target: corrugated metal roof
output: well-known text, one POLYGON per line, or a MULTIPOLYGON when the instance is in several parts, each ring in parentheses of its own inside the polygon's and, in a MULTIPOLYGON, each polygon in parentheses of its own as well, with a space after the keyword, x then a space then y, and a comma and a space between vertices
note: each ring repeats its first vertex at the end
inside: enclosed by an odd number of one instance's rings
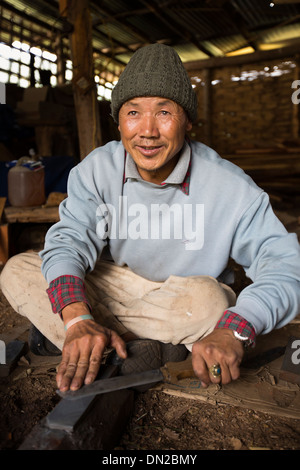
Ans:
POLYGON ((188 27, 190 33, 200 39, 206 40, 218 36, 234 34, 238 31, 238 27, 231 18, 227 15, 222 14, 222 10, 217 8, 211 11, 203 10, 199 8, 195 8, 181 7, 181 8, 168 9, 168 14, 173 20, 179 22, 183 29, 188 27))
POLYGON ((275 42, 286 41, 296 39, 300 39, 300 22, 291 25, 276 27, 260 33, 260 41, 262 44, 277 43, 275 42))
POLYGON ((275 0, 272 2, 268 0, 235 0, 231 2, 239 11, 243 17, 249 28, 253 29, 262 27, 265 28, 274 24, 279 24, 291 19, 299 13, 299 5, 286 3, 284 4, 277 4, 275 0), (274 6, 270 5, 274 4, 274 6))
POLYGON ((49 25, 53 25, 57 23, 60 23, 59 19, 58 10, 55 5, 51 5, 46 1, 39 1, 31 0, 33 1, 13 0, 6 0, 1 3, 4 9, 7 4, 13 7, 13 8, 21 13, 25 13, 32 16, 32 23, 35 23, 35 21, 42 21, 49 25))
MULTIPOLYGON (((94 34, 93 45, 100 57, 104 57, 103 63, 114 59, 118 65, 127 63, 133 51, 146 43, 163 42, 176 48, 184 62, 206 59, 210 57, 222 57, 229 53, 236 53, 241 49, 257 50, 291 44, 300 39, 300 2, 291 4, 277 4, 275 0, 201 0, 101 0, 90 0, 94 34)), ((59 0, 2 0, 1 5, 1 18, 0 41, 8 42, 16 38, 22 33, 20 25, 23 26, 23 39, 35 46, 38 40, 40 47, 51 48, 53 34, 64 31, 62 19, 59 14, 59 0)), ((65 33, 64 44, 68 49, 68 37, 65 33)))

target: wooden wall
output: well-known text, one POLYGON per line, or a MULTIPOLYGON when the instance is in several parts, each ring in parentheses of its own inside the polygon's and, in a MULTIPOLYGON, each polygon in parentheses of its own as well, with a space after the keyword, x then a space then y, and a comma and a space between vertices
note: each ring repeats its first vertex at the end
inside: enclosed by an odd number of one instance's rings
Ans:
POLYGON ((198 123, 194 125, 191 136, 208 144, 221 153, 226 154, 251 148, 273 147, 287 141, 298 139, 299 135, 299 106, 292 103, 292 82, 298 79, 299 71, 296 59, 286 58, 248 64, 213 68, 208 72, 204 69, 194 70, 190 73, 191 79, 195 87, 199 103, 199 118, 198 123))
POLYGON ((187 68, 198 97, 199 118, 190 134, 191 138, 201 141, 212 147, 223 157, 230 160, 242 168, 264 189, 268 192, 274 206, 289 208, 294 207, 299 217, 300 191, 300 141, 299 128, 300 104, 292 102, 292 96, 295 91, 291 84, 297 85, 299 92, 295 95, 300 98, 299 61, 296 55, 253 61, 253 54, 249 63, 242 63, 242 58, 220 62, 214 67, 215 61, 210 61, 207 68, 197 68, 195 64, 187 68))

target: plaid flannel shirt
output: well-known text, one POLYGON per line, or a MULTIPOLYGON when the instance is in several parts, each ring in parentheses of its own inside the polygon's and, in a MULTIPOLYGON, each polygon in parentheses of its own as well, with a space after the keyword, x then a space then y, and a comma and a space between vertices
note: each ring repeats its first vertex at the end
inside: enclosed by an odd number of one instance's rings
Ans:
POLYGON ((47 291, 48 297, 49 297, 53 312, 61 314, 62 309, 68 305, 75 302, 84 302, 91 308, 87 299, 83 280, 78 277, 69 275, 65 275, 59 277, 55 279, 51 282, 47 291))

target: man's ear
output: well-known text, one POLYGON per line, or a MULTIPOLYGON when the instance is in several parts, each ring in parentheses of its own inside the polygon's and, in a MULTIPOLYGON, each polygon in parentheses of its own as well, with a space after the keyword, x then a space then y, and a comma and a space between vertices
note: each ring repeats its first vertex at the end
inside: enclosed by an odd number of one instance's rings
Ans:
POLYGON ((186 131, 191 131, 193 125, 191 121, 189 120, 188 119, 186 126, 186 131))

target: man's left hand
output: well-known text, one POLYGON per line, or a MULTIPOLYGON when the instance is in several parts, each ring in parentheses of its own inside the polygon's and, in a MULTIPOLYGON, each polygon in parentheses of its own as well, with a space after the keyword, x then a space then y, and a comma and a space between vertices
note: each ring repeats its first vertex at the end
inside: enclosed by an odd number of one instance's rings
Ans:
POLYGON ((232 330, 219 328, 215 330, 204 338, 194 343, 192 350, 192 361, 194 372, 201 381, 203 387, 207 387, 211 383, 218 384, 220 383, 227 384, 239 377, 240 373, 240 366, 244 353, 244 348, 242 343, 235 338, 232 330), (221 374, 218 378, 213 376, 209 369, 215 365, 219 365, 221 374))

